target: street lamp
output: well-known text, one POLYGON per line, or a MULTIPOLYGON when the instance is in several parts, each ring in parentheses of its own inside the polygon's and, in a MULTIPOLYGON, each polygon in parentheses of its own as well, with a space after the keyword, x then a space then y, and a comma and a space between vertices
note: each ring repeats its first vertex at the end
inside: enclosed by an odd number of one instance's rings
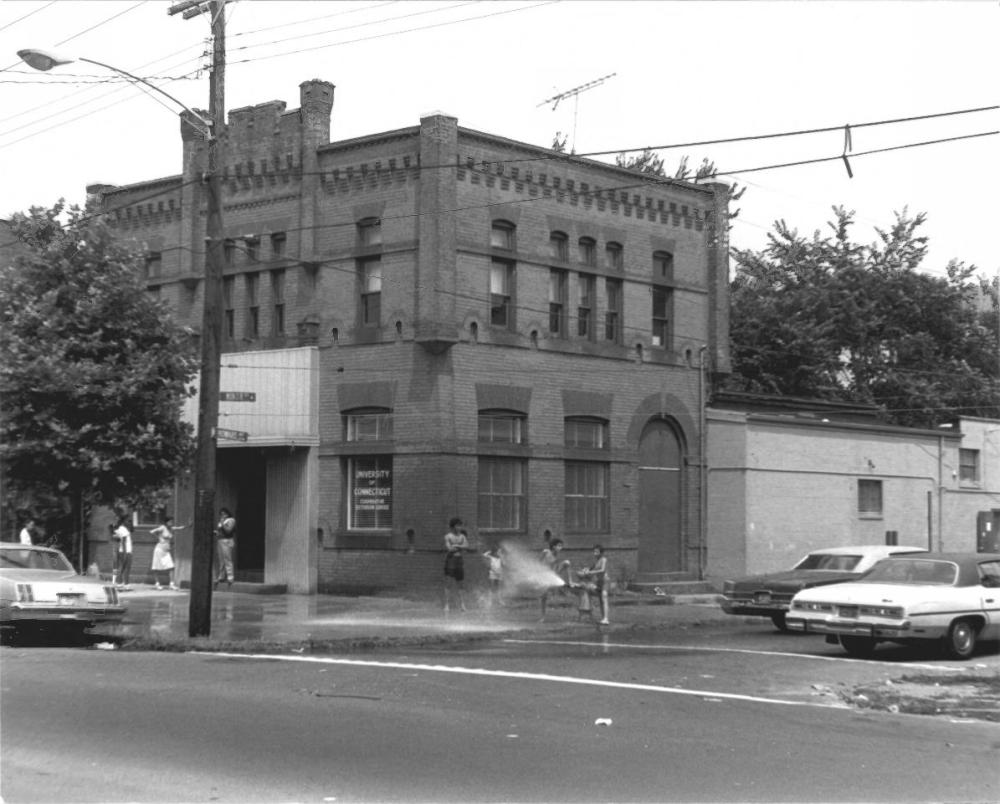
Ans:
POLYGON ((216 454, 221 362, 222 319, 221 313, 224 255, 220 168, 222 161, 222 140, 225 130, 224 94, 225 45, 225 16, 222 12, 226 0, 193 0, 181 4, 182 9, 206 6, 212 13, 213 55, 210 77, 209 117, 205 118, 163 90, 147 81, 126 71, 101 62, 85 58, 69 59, 41 49, 18 50, 18 56, 31 67, 43 71, 77 61, 93 64, 125 76, 160 93, 181 107, 204 126, 208 143, 207 170, 203 177, 207 189, 206 214, 206 252, 201 343, 197 452, 195 471, 195 510, 192 551, 189 633, 191 637, 210 635, 214 543, 213 532, 215 510, 216 454))
POLYGON ((92 64, 120 74, 135 82, 140 83, 160 93, 189 113, 205 126, 204 134, 208 137, 212 137, 213 122, 207 119, 190 108, 184 103, 161 88, 140 77, 121 69, 89 58, 79 57, 71 58, 46 50, 33 48, 17 50, 18 57, 31 67, 37 70, 46 72, 56 67, 66 65, 77 61, 92 64))

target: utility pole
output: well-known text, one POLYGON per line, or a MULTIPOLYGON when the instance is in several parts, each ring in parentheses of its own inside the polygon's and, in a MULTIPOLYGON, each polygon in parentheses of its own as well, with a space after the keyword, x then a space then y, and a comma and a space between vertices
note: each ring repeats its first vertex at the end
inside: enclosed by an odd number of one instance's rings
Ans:
POLYGON ((189 637, 210 635, 213 578, 216 466, 216 434, 219 406, 222 323, 222 283, 224 260, 224 230, 222 208, 220 171, 225 133, 225 0, 186 0, 171 7, 167 14, 182 13, 185 19, 205 13, 210 13, 213 49, 210 77, 208 164, 204 179, 207 189, 206 258, 204 275, 197 450, 195 473, 195 510, 193 536, 189 614, 189 637))

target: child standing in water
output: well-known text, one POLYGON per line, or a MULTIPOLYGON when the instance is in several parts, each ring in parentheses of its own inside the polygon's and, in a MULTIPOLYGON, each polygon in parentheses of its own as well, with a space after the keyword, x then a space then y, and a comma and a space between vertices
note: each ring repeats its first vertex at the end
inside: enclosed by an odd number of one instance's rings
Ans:
MULTIPOLYGON (((600 602, 602 617, 599 624, 609 625, 609 610, 608 593, 607 562, 603 547, 598 544, 593 548, 594 562, 587 568, 579 570, 577 574, 586 581, 585 588, 597 595, 600 602)), ((589 599, 587 605, 589 610, 589 599)))

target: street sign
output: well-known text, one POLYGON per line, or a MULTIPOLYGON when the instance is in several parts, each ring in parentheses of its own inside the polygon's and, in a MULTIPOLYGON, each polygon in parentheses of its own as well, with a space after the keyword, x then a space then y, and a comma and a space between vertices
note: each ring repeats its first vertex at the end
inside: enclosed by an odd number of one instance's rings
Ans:
POLYGON ((242 442, 248 441, 249 434, 248 432, 222 428, 216 428, 216 434, 219 439, 244 441, 242 442))
POLYGON ((256 402, 256 396, 255 392, 235 391, 220 391, 219 397, 220 401, 235 402, 256 402))

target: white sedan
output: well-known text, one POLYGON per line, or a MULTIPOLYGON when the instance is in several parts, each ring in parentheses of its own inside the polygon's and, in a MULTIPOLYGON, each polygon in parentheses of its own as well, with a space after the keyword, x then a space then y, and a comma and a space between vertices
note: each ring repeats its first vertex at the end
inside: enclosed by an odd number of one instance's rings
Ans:
POLYGON ((126 608, 120 602, 115 587, 96 578, 78 575, 63 553, 54 549, 17 543, 0 543, 0 627, 7 628, 46 625, 62 625, 80 630, 104 622, 116 622, 123 618, 126 608))
POLYGON ((881 641, 910 644, 931 640, 941 642, 947 655, 960 659, 971 658, 979 640, 1000 638, 1000 554, 944 553, 886 558, 856 581, 803 590, 794 596, 785 622, 788 630, 828 635, 828 642, 838 640, 849 655, 868 658, 881 641))

